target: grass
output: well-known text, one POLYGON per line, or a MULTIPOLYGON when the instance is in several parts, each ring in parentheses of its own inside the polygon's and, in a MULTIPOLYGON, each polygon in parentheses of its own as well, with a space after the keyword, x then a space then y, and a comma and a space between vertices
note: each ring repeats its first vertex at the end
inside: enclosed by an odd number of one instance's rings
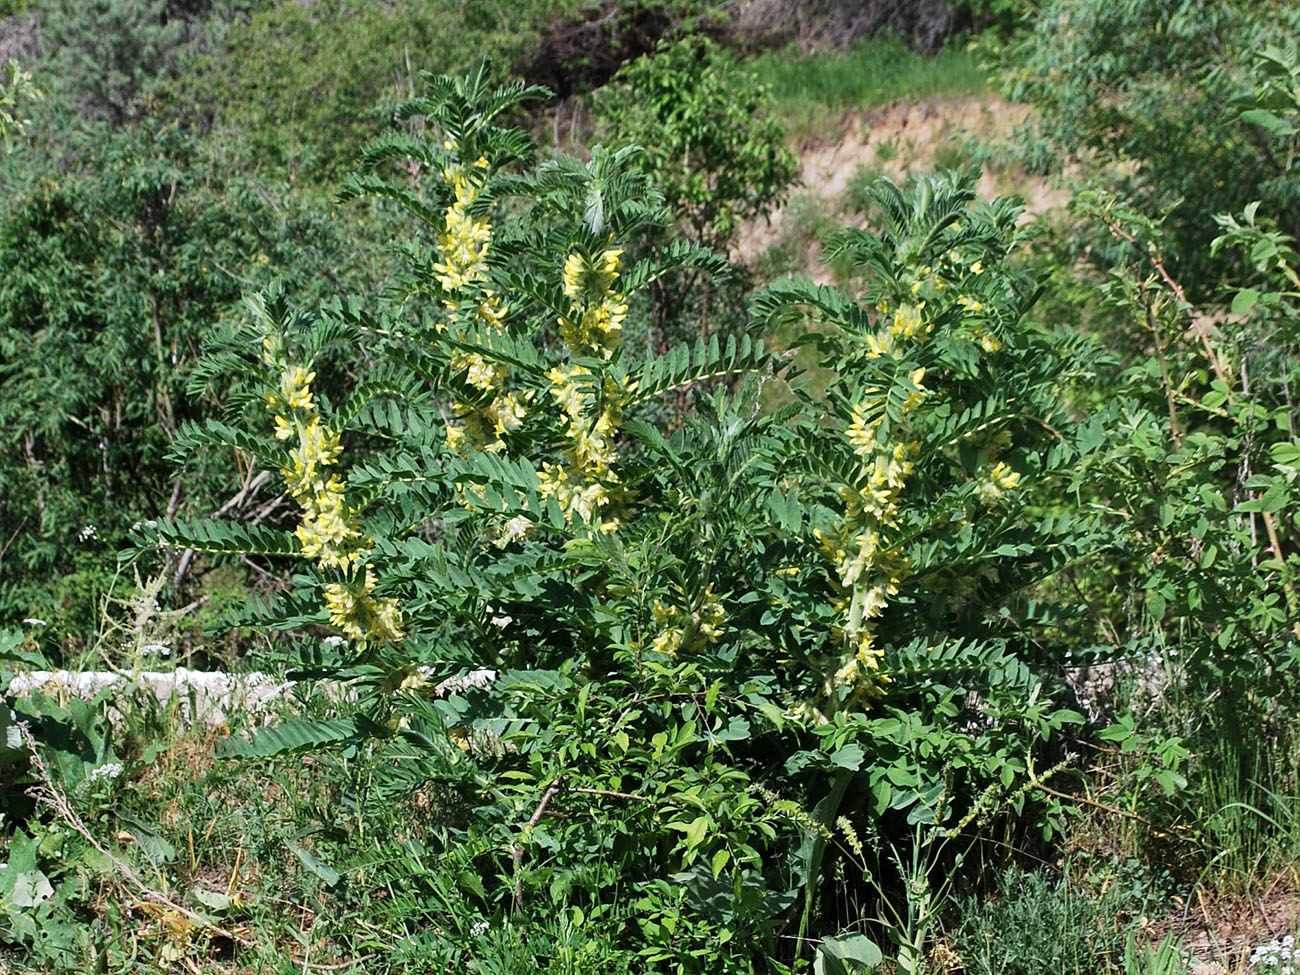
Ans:
POLYGON ((802 142, 825 133, 829 122, 844 111, 869 109, 904 98, 951 97, 984 93, 989 90, 988 76, 974 53, 955 46, 930 56, 913 52, 896 40, 866 39, 845 53, 820 53, 802 57, 789 50, 766 53, 748 62, 760 82, 770 86, 783 118, 794 120, 790 134, 802 142))
POLYGON ((1112 862, 1088 877, 1058 876, 1046 866, 1029 872, 1013 865, 998 873, 991 892, 963 897, 956 902, 947 940, 969 975, 1094 975, 1098 973, 1125 971, 1127 975, 1139 975, 1124 963, 1124 949, 1131 935, 1141 934, 1142 918, 1158 908, 1159 894, 1141 869, 1131 863, 1112 862))

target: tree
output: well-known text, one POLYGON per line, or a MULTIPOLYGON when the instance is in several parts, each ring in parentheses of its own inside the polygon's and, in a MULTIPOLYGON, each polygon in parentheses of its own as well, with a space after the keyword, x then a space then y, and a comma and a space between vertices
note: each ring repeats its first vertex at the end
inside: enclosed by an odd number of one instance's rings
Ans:
MULTIPOLYGON (((282 276, 317 296, 330 284, 313 270, 324 266, 346 280, 352 260, 326 216, 287 193, 226 172, 220 157, 167 126, 147 125, 79 143, 74 162, 63 165, 33 152, 8 158, 0 174, 5 190, 0 210, 0 403, 0 560, 0 616, 11 618, 59 612, 52 584, 119 542, 134 522, 193 507, 208 510, 238 482, 230 458, 181 486, 166 455, 179 427, 212 401, 186 390, 200 347, 208 333, 235 313, 242 292, 282 276)), ((85 592, 75 594, 77 624, 93 625, 95 607, 81 602, 85 592)))
MULTIPOLYGON (((1092 179, 1108 186, 1149 214, 1167 213, 1165 255, 1175 273, 1185 281, 1194 300, 1207 296, 1236 268, 1210 260, 1208 246, 1217 231, 1207 214, 1240 211, 1249 201, 1264 198, 1266 208, 1278 211, 1288 233, 1300 233, 1300 211, 1280 193, 1285 162, 1276 156, 1261 129, 1243 122, 1235 105, 1255 89, 1252 53, 1300 30, 1300 13, 1284 4, 1226 0, 1190 4, 1175 0, 1058 0, 1045 8, 1023 42, 1005 49, 1004 90, 1013 99, 1031 102, 1039 111, 1038 147, 1057 159, 1079 162, 1092 179)), ((1098 248, 1103 264, 1117 256, 1115 248, 1098 248)))

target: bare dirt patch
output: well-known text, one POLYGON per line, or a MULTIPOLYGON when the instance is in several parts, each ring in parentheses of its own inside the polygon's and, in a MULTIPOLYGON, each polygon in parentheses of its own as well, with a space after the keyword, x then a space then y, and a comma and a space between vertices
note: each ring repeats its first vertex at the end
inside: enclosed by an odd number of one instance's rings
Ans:
MULTIPOLYGON (((808 213, 819 213, 841 225, 861 225, 861 212, 855 212, 855 188, 880 175, 900 182, 912 174, 969 162, 971 139, 992 143, 1005 140, 1029 119, 1029 108, 990 95, 962 99, 906 101, 846 116, 835 137, 802 148, 799 183, 788 202, 767 221, 752 221, 741 229, 732 256, 750 265, 783 241, 798 265, 787 270, 811 274, 823 283, 830 280, 830 271, 817 262, 821 250, 808 224, 808 213)), ((1067 203, 1067 194, 1048 180, 1027 174, 1017 168, 984 165, 976 188, 982 197, 1016 194, 1026 201, 1025 221, 1033 220, 1067 203)))

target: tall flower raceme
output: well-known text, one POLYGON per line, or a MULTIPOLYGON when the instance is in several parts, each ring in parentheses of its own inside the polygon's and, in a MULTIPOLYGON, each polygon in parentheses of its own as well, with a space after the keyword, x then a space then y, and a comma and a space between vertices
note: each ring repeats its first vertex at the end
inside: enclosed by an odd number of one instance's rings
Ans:
POLYGON ((578 250, 569 254, 563 268, 563 292, 570 305, 558 319, 559 333, 568 353, 568 361, 549 369, 550 393, 565 414, 564 463, 545 463, 540 475, 542 496, 554 498, 569 521, 598 522, 602 531, 614 531, 620 522, 616 510, 623 494, 614 468, 617 458, 615 438, 630 391, 609 369, 593 369, 578 360, 611 361, 620 344, 622 328, 628 312, 626 298, 616 287, 622 264, 623 250, 609 245, 593 256, 578 250))
MULTIPOLYGON (((839 487, 843 515, 829 527, 815 531, 815 540, 830 565, 832 603, 841 620, 831 635, 841 648, 837 667, 827 675, 811 708, 817 716, 840 708, 857 706, 884 694, 890 681, 883 648, 878 641, 877 622, 915 570, 905 551, 910 532, 902 523, 907 489, 923 452, 930 456, 936 445, 925 442, 925 424, 917 415, 934 391, 925 384, 934 367, 919 364, 950 355, 930 348, 939 328, 946 342, 965 347, 964 361, 1000 350, 988 292, 996 293, 982 261, 963 248, 953 248, 926 263, 895 266, 875 308, 870 325, 856 329, 857 343, 841 388, 847 387, 847 421, 839 433, 855 458, 854 474, 839 487)), ((1009 437, 1004 431, 983 436, 974 455, 981 459, 981 470, 970 495, 985 507, 997 504, 1019 485, 1020 475, 998 456, 1009 437)), ((952 232, 961 234, 961 221, 953 221, 952 232)))
MULTIPOLYGON (((832 584, 843 623, 839 634, 845 651, 840 666, 826 681, 822 694, 828 700, 839 699, 844 688, 850 704, 881 692, 888 678, 881 668, 883 650, 877 645, 874 623, 911 572, 910 563, 891 534, 898 524, 902 494, 921 448, 920 442, 909 435, 907 417, 925 400, 925 368, 919 367, 906 372, 907 393, 886 438, 882 433, 889 389, 869 385, 852 405, 850 422, 843 434, 861 464, 852 481, 840 487, 844 516, 830 531, 816 530, 814 535, 833 566, 832 584)), ((886 326, 868 337, 869 358, 893 360, 895 373, 908 362, 914 346, 926 342, 934 328, 924 317, 925 301, 903 302, 892 313, 884 302, 879 309, 886 326)))
MULTIPOLYGON (((442 176, 454 199, 445 212, 444 225, 434 240, 438 259, 432 267, 448 311, 448 320, 438 327, 460 342, 469 339, 471 326, 490 342, 494 333, 503 334, 508 307, 500 295, 486 286, 492 234, 491 215, 476 213, 474 208, 486 184, 491 166, 485 155, 468 164, 456 159, 444 168, 442 176), (466 312, 466 304, 473 306, 473 312, 466 312)), ((461 455, 474 448, 496 453, 505 449, 503 435, 522 426, 527 406, 524 396, 506 389, 509 367, 473 351, 456 350, 449 363, 454 373, 463 374, 465 384, 483 394, 473 402, 453 401, 453 418, 448 421, 446 439, 449 448, 461 455)), ((460 145, 449 138, 443 147, 455 157, 460 145)))
POLYGON ((277 386, 266 394, 267 408, 273 413, 276 439, 290 442, 290 465, 281 470, 289 494, 302 508, 301 522, 295 531, 303 556, 314 559, 322 569, 342 571, 347 581, 324 583, 322 590, 331 625, 360 647, 400 643, 404 637, 401 611, 396 598, 374 596, 377 574, 364 557, 372 541, 361 531, 360 512, 348 505, 344 481, 331 469, 337 466, 342 450, 340 434, 324 424, 310 388, 316 374, 309 367, 292 362, 279 335, 269 333, 262 339, 262 361, 277 375, 277 386))

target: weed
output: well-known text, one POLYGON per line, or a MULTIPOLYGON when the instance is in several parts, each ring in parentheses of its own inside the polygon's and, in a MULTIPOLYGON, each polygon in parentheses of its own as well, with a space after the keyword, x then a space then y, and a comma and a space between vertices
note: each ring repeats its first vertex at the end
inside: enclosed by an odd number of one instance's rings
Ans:
POLYGON ((1046 870, 1029 872, 1015 866, 1006 868, 996 878, 992 897, 970 893, 958 899, 949 935, 968 975, 1091 975, 1120 956, 1130 927, 1147 907, 1147 887, 1144 883, 1130 884, 1114 882, 1121 875, 1112 873, 1096 894, 1089 894, 1087 884, 1072 883, 1069 876, 1055 878, 1046 870))

